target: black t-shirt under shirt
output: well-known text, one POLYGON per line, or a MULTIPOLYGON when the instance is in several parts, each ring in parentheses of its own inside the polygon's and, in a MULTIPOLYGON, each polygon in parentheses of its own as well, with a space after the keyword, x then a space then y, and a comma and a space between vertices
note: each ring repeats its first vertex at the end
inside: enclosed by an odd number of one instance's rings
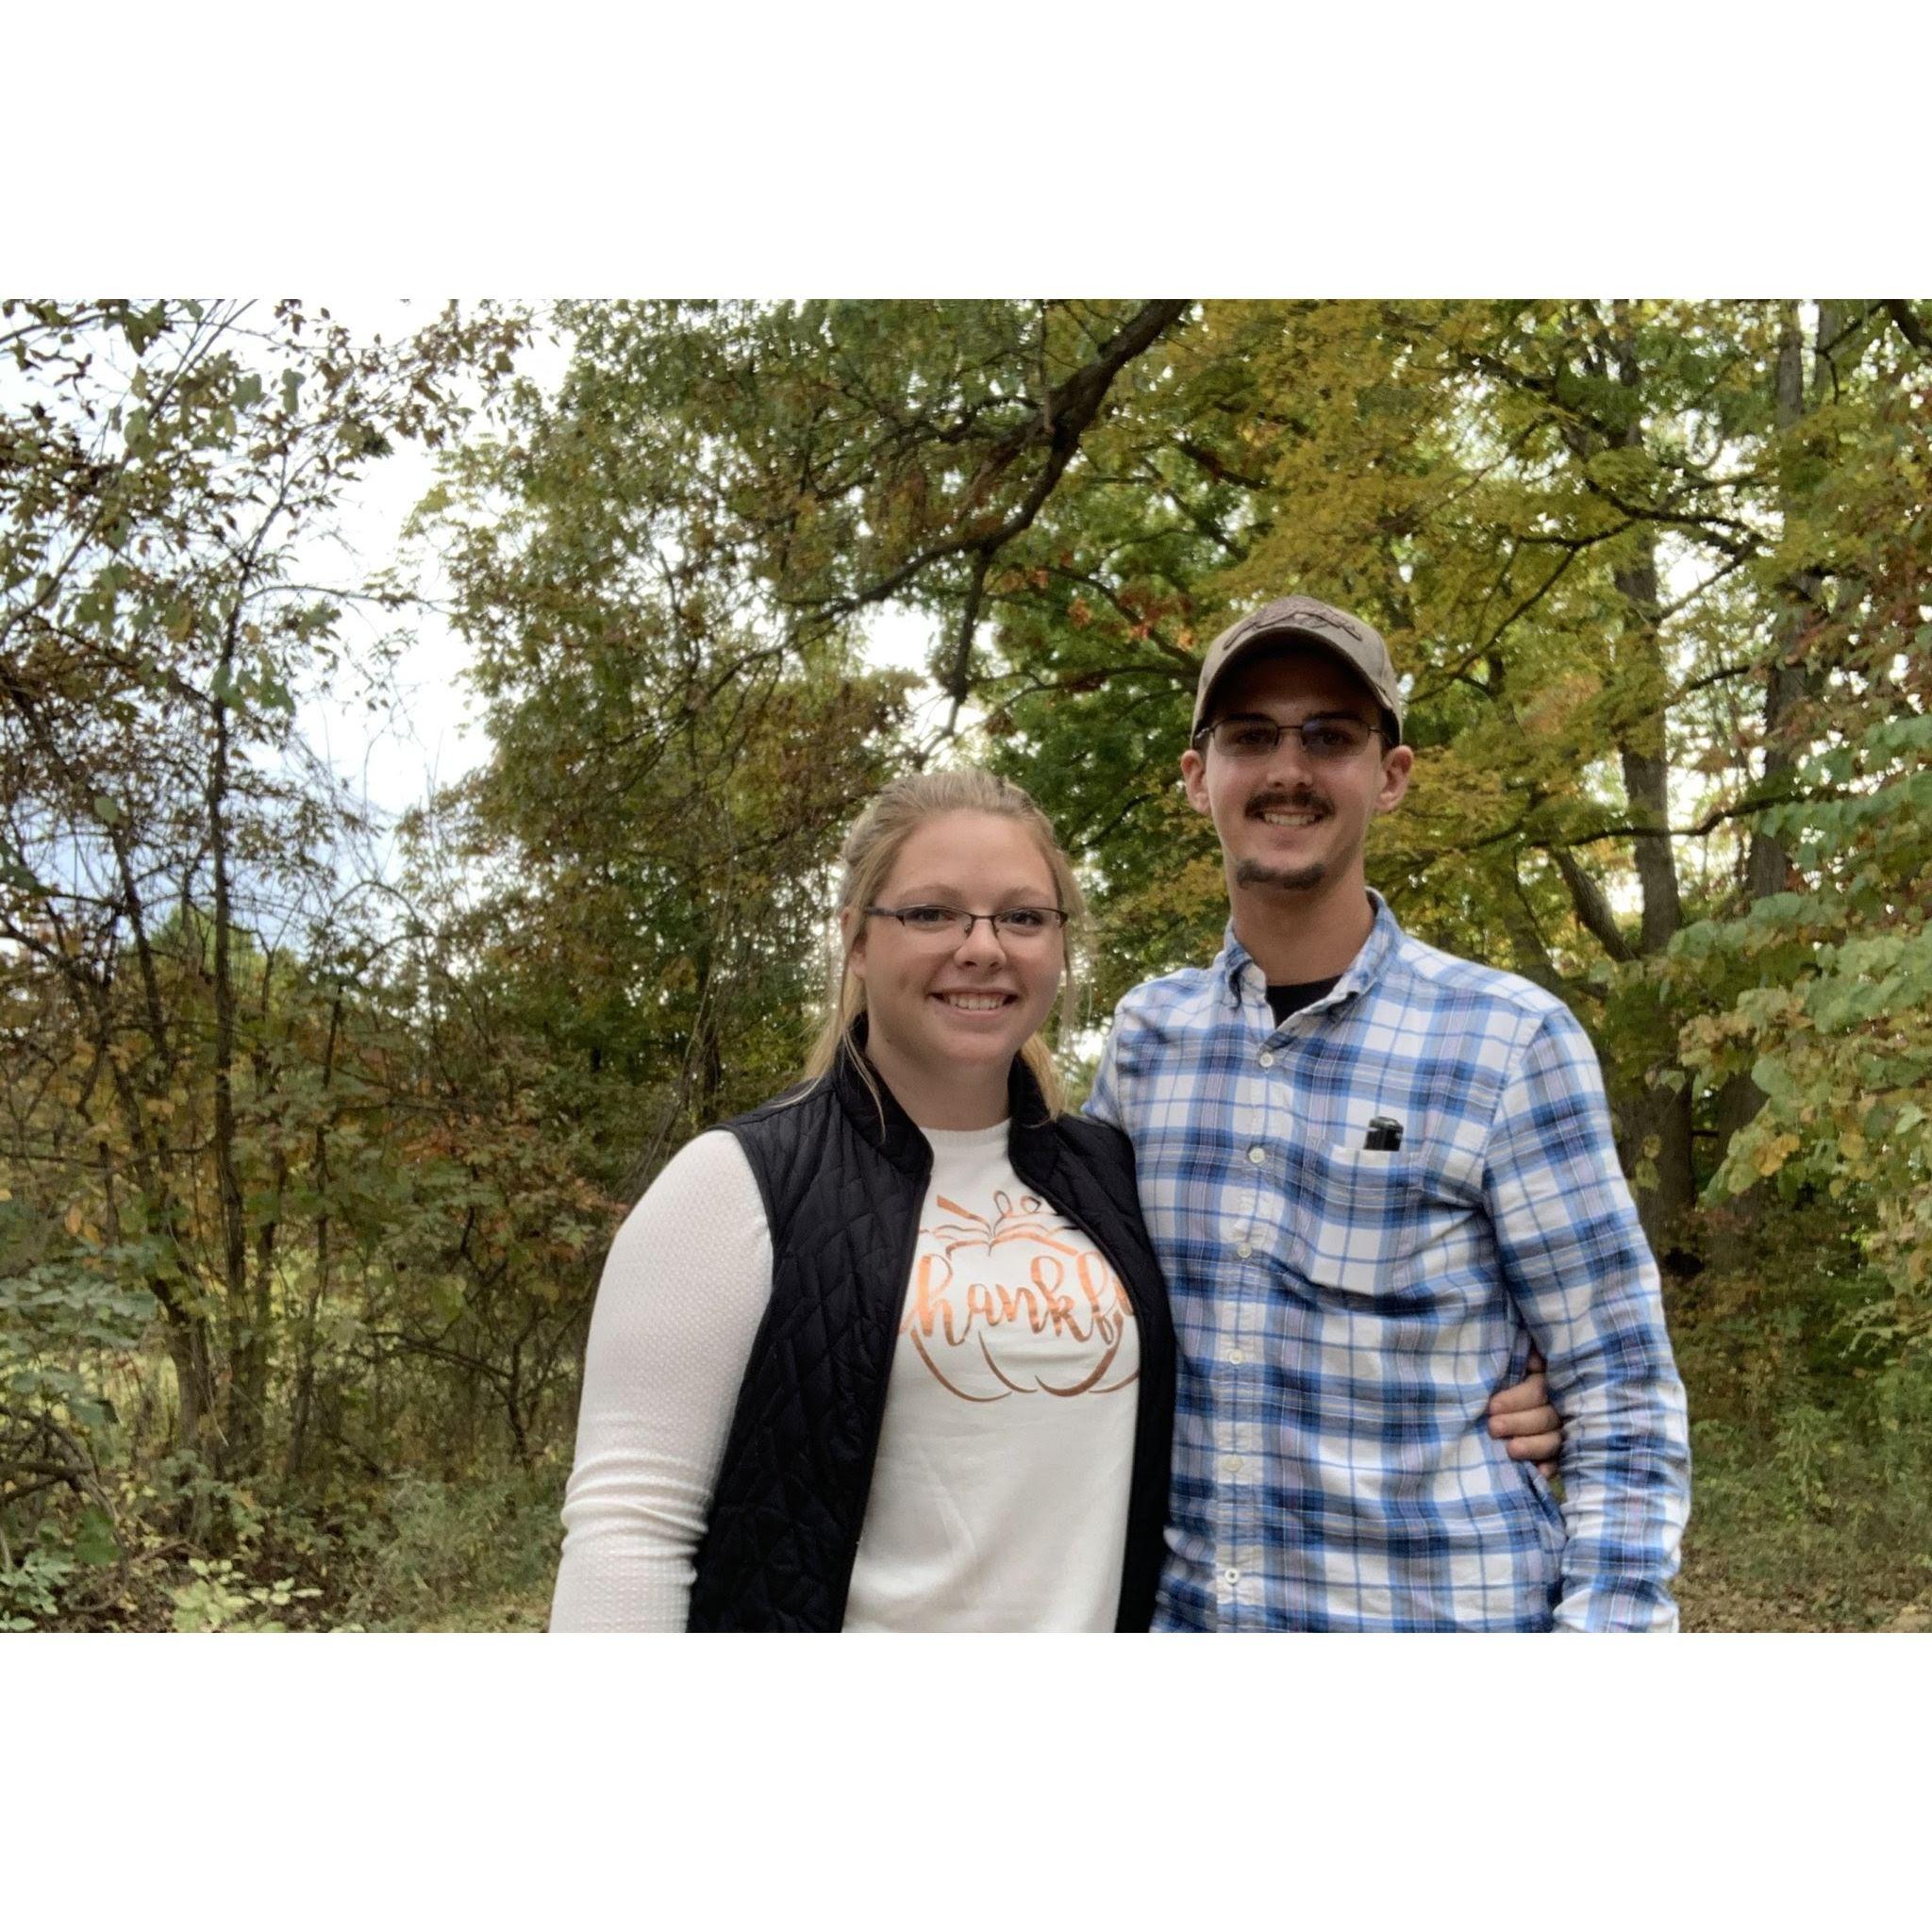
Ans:
POLYGON ((1324 979, 1295 985, 1269 985, 1266 989, 1275 1025, 1279 1026, 1291 1015, 1314 1004, 1333 990, 1341 975, 1338 974, 1324 979))

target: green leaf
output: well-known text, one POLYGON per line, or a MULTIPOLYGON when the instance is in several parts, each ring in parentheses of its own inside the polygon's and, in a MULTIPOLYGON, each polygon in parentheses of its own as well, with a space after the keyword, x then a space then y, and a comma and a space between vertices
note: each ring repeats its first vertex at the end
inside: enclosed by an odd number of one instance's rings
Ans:
POLYGON ((258 675, 256 696, 258 703, 264 709, 271 709, 292 715, 295 708, 293 695, 274 668, 264 662, 258 675))
POLYGON ((0 841, 0 881, 12 890, 24 894, 37 896, 44 894, 45 888, 10 841, 0 841))
POLYGON ((120 1552, 111 1519, 98 1507, 91 1506, 83 1512, 71 1547, 75 1558, 82 1564, 98 1567, 112 1563, 118 1558, 120 1552))

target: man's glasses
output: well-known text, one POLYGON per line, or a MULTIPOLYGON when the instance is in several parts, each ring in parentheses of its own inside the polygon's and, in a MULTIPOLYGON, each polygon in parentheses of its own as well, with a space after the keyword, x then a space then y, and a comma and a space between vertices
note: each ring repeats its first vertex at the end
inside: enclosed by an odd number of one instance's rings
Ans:
POLYGON ((1381 735, 1379 726, 1372 726, 1351 713, 1313 715, 1295 724, 1284 724, 1258 714, 1239 714, 1223 718, 1195 733, 1195 744, 1210 739, 1215 750, 1231 759, 1257 759, 1272 756, 1285 735, 1298 735, 1304 756, 1311 762, 1339 762, 1359 755, 1372 736, 1381 735))
POLYGON ((894 918, 910 938, 938 944, 957 944, 970 938, 975 924, 984 919, 1002 944, 1023 949, 1040 944, 1066 924, 1069 915, 1058 908, 1022 906, 985 915, 940 905, 920 905, 896 908, 880 906, 865 907, 866 915, 894 918))

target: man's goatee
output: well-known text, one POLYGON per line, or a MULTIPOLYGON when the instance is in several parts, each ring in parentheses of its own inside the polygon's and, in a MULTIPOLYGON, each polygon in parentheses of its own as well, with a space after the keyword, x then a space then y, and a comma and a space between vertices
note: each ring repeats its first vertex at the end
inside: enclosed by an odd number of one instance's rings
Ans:
POLYGON ((1326 876, 1327 867, 1320 862, 1302 868, 1274 868, 1250 858, 1241 858, 1236 865, 1235 883, 1239 886, 1270 885, 1291 891, 1310 890, 1322 884, 1326 876))

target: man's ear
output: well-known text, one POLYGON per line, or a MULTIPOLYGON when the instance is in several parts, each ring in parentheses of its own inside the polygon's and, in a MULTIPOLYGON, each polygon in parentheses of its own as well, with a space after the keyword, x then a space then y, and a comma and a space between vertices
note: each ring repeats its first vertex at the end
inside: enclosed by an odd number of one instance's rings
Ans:
POLYGON ((1402 801, 1407 790, 1414 758, 1413 749, 1406 744, 1397 746, 1388 753, 1383 762, 1382 780, 1375 801, 1375 808, 1378 814, 1393 810, 1402 801))
POLYGON ((1181 756, 1180 768, 1185 791, 1191 806, 1198 812, 1208 816, 1210 809, 1207 787, 1205 759, 1200 752, 1191 745, 1181 756))

